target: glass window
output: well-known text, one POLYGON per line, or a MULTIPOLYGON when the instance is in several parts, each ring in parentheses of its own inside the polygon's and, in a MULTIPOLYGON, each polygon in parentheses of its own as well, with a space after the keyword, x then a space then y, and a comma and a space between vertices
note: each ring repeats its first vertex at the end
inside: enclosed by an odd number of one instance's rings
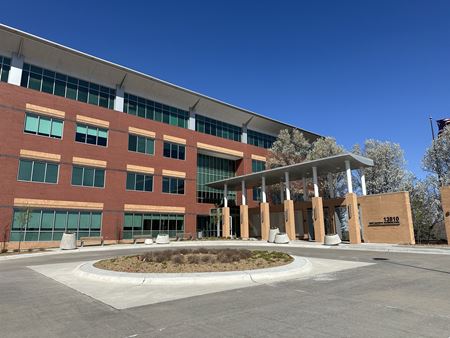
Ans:
POLYGON ((242 130, 240 127, 236 126, 220 121, 196 114, 196 131, 228 139, 241 142, 242 130))
POLYGON ((75 141, 79 142, 97 145, 102 146, 107 146, 107 139, 108 131, 105 129, 95 127, 91 126, 82 125, 78 124, 77 127, 75 141))
POLYGON ((128 150, 131 151, 136 151, 137 149, 137 136, 129 134, 128 150))
POLYGON ((86 141, 87 126, 83 125, 77 125, 76 130, 76 141, 85 143, 86 141))
POLYGON ((136 175, 133 173, 127 173, 126 188, 128 190, 135 190, 135 185, 136 175))
POLYGON ((55 230, 65 230, 66 226, 67 214, 67 212, 63 211, 56 211, 55 216, 55 227, 54 225, 55 230))
POLYGON ((101 227, 101 213, 92 213, 91 218, 91 229, 94 229, 99 230, 101 227))
POLYGON ((154 120, 175 126, 186 128, 189 117, 189 112, 184 110, 169 106, 129 94, 130 93, 125 93, 124 98, 124 112, 132 115, 136 115, 140 117, 154 120))
POLYGON ((43 210, 42 216, 41 229, 50 230, 54 229, 53 228, 54 215, 54 211, 43 210))
POLYGON ((41 162, 33 161, 33 165, 32 180, 34 182, 44 182, 45 180, 45 168, 46 166, 44 162, 41 162))
POLYGON ((45 182, 48 183, 57 183, 59 165, 55 164, 47 163, 46 175, 45 182))
POLYGON ((184 194, 184 179, 171 177, 163 177, 163 193, 180 194, 184 194))
MULTIPOLYGON (((107 87, 101 86, 97 84, 81 80, 45 69, 24 63, 21 82, 21 86, 67 98, 80 101, 107 108, 113 108, 116 94, 115 90, 107 87)), ((0 80, 4 80, 4 74, 6 74, 6 81, 10 66, 5 64, 3 67, 0 61, 0 80)))
POLYGON ((25 123, 25 132, 29 132, 35 134, 37 133, 38 129, 38 116, 33 115, 29 114, 26 114, 25 123))
POLYGON ((88 168, 84 168, 83 181, 83 186, 93 186, 94 184, 94 169, 88 168))
POLYGON ((31 180, 32 168, 33 162, 28 160, 20 160, 19 163, 19 170, 18 179, 20 180, 29 181, 31 180))
POLYGON ((94 186, 97 187, 104 187, 104 183, 105 171, 103 170, 97 169, 95 170, 94 179, 94 186))
POLYGON ((144 175, 139 174, 135 174, 136 176, 136 181, 135 190, 142 191, 144 190, 144 175))
POLYGON ((83 179, 83 168, 74 166, 72 170, 72 185, 82 185, 83 179))
POLYGON ((86 143, 91 144, 97 145, 97 140, 98 128, 88 126, 87 129, 87 134, 86 143))
POLYGON ((144 191, 149 192, 153 191, 153 177, 154 176, 135 173, 127 173, 126 189, 129 190, 144 191))
POLYGON ((58 138, 62 138, 63 128, 63 121, 53 120, 52 125, 51 136, 58 138))
POLYGON ((164 142, 163 155, 165 157, 166 157, 183 160, 185 159, 185 147, 186 146, 168 142, 164 142))
POLYGON ((70 230, 78 230, 79 213, 77 212, 69 211, 68 214, 67 228, 70 230))
POLYGON ((81 212, 80 214, 79 225, 79 229, 89 229, 90 227, 90 213, 88 212, 81 212))

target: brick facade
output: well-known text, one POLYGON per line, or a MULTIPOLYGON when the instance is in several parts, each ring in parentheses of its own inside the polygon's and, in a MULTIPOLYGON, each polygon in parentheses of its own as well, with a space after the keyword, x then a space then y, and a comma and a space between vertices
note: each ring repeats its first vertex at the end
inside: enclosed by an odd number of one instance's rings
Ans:
MULTIPOLYGON (((214 205, 198 203, 196 198, 197 142, 243 152, 243 159, 237 161, 236 176, 252 172, 252 155, 267 156, 267 150, 257 147, 130 115, 124 113, 71 100, 0 82, 0 111, 2 119, 0 125, 0 182, 2 187, 0 197, 0 235, 8 241, 13 215, 13 204, 14 198, 42 199, 104 203, 102 227, 102 234, 106 240, 115 240, 119 238, 123 223, 124 204, 133 204, 178 207, 185 207, 185 231, 194 233, 196 229, 196 215, 207 215, 214 205), (19 154, 21 149, 51 153, 61 155, 59 178, 58 184, 49 184, 17 181, 19 154), (57 139, 23 133, 26 103, 28 103, 65 112, 63 138, 57 139), (71 186, 72 160, 74 156, 107 162, 105 188, 71 186), (103 147, 75 142, 76 114, 109 121, 108 147, 103 147), (125 190, 127 164, 155 168, 153 192, 135 192, 125 190), (128 151, 128 127, 133 127, 155 132, 155 154, 151 156, 128 151), (162 169, 186 172, 185 195, 162 194, 162 169), (177 160, 163 157, 163 135, 186 139, 186 160, 177 160)), ((249 207, 256 206, 255 202, 249 200, 249 207)), ((250 188, 246 195, 252 196, 250 188)))

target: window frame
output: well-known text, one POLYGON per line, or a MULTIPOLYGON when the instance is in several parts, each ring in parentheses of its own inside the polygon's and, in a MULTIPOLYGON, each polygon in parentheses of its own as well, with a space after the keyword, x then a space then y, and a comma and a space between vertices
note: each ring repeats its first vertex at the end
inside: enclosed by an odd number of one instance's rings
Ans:
POLYGON ((39 160, 28 158, 19 158, 19 163, 17 171, 17 175, 16 180, 19 182, 35 183, 42 184, 46 184, 57 185, 59 182, 60 167, 60 163, 56 162, 47 161, 39 160), (19 177, 21 161, 29 161, 32 163, 31 168, 30 176, 30 180, 28 180, 20 179, 19 177), (35 163, 36 162, 45 164, 45 167, 43 177, 44 177, 44 181, 34 181, 33 179, 33 175, 35 163), (47 175, 48 167, 49 163, 51 165, 56 165, 57 169, 56 182, 47 182, 47 175))
POLYGON ((168 141, 164 141, 163 144, 163 157, 166 158, 170 158, 170 159, 186 161, 186 156, 187 154, 186 149, 186 145, 184 144, 177 143, 168 141), (177 157, 173 157, 172 155, 174 146, 178 147, 177 148, 177 157), (165 149, 166 145, 169 145, 169 152, 170 156, 166 156, 165 153, 165 149), (184 158, 180 158, 180 148, 181 146, 184 150, 183 155, 184 153, 184 158))
POLYGON ((184 178, 168 176, 162 176, 162 192, 163 194, 178 195, 185 195, 186 193, 186 179, 184 178), (178 192, 178 183, 179 181, 183 181, 183 193, 173 192, 171 191, 172 183, 175 179, 176 183, 176 188, 178 192), (169 180, 169 191, 164 191, 164 180, 167 179, 169 180))
POLYGON ((75 132, 75 142, 76 142, 93 146, 99 146, 104 148, 108 148, 110 135, 109 134, 109 129, 92 125, 80 123, 76 123, 75 132), (87 142, 88 138, 89 130, 91 129, 96 129, 96 134, 95 139, 96 137, 96 144, 87 142), (85 138, 84 142, 82 141, 77 140, 77 134, 79 134, 77 130, 78 127, 82 127, 86 128, 86 132, 84 135, 85 138), (102 145, 98 143, 99 137, 99 130, 106 131, 106 145, 102 145))
POLYGON ((71 184, 71 186, 76 187, 90 188, 105 189, 106 185, 106 172, 107 172, 106 168, 102 168, 96 167, 87 166, 75 165, 73 163, 72 167, 71 184), (92 186, 88 185, 84 185, 84 180, 85 170, 88 169, 92 169, 93 171, 93 184, 92 186), (73 182, 73 177, 75 168, 83 169, 82 170, 81 181, 81 185, 75 184, 73 182), (99 187, 100 186, 95 186, 96 171, 103 171, 103 186, 99 187))
POLYGON ((125 189, 126 191, 139 192, 151 193, 154 192, 154 174, 139 173, 137 172, 128 171, 126 172, 125 189), (138 190, 136 189, 137 175, 142 175, 143 177, 143 190, 138 190), (134 189, 129 189, 128 186, 128 176, 130 175, 134 175, 134 189), (147 177, 151 177, 151 190, 145 190, 147 177))
POLYGON ((23 132, 24 134, 50 138, 50 139, 63 140, 64 134, 64 122, 66 122, 62 119, 56 118, 50 116, 42 115, 36 113, 28 112, 26 110, 25 115, 23 127, 23 132), (50 119, 50 134, 48 135, 44 135, 39 133, 39 128, 41 117, 50 119), (27 118, 28 116, 32 116, 37 117, 38 121, 37 122, 37 131, 34 133, 30 131, 26 131, 26 126, 27 118), (53 123, 54 121, 63 123, 62 124, 61 131, 61 137, 53 136, 52 135, 53 127, 53 123))

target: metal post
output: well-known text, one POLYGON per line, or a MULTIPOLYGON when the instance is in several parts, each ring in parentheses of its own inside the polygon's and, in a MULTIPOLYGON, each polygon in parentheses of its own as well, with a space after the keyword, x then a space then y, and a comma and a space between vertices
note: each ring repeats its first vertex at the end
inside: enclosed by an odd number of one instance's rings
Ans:
POLYGON ((306 201, 308 200, 309 196, 308 197, 307 181, 305 177, 302 178, 303 188, 303 200, 306 201))
POLYGON ((314 191, 314 195, 315 197, 319 197, 318 179, 317 174, 317 167, 313 167, 313 177, 314 191))
POLYGON ((366 196, 367 194, 366 184, 365 175, 363 171, 363 169, 361 169, 361 184, 362 192, 363 196, 366 196))
POLYGON ((225 208, 228 207, 228 189, 227 184, 224 184, 224 206, 225 208))
POLYGON ((242 205, 246 205, 246 189, 245 182, 244 179, 241 183, 242 191, 242 205))
POLYGON ((285 182, 286 196, 286 200, 291 200, 290 190, 289 173, 290 172, 285 172, 285 182))
POLYGON ((346 160, 345 163, 347 179, 348 193, 352 193, 353 192, 352 181, 352 176, 350 164, 350 161, 346 160))
POLYGON ((265 177, 262 177, 262 184, 261 191, 262 199, 262 203, 266 203, 267 202, 266 189, 266 184, 265 177))

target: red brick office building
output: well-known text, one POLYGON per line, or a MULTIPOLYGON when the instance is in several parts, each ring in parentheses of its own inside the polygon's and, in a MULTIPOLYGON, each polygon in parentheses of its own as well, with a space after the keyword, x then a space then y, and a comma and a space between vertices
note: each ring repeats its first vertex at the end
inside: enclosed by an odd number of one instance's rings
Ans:
MULTIPOLYGON (((224 192, 207 187, 206 183, 259 170, 263 167, 267 151, 281 129, 294 127, 129 69, 5 26, 0 26, 0 111, 2 118, 0 126, 0 182, 2 187, 0 197, 0 242, 9 242, 10 246, 20 241, 28 244, 55 245, 65 231, 77 232, 78 237, 103 236, 106 241, 131 239, 136 235, 168 232, 172 237, 193 234, 203 230, 206 235, 215 235, 216 227, 210 217, 211 210, 220 205, 224 192)), ((239 201, 240 193, 230 192, 230 199, 239 201)), ((249 206, 256 206, 258 201, 248 197, 249 206)), ((305 131, 305 135, 312 140, 318 136, 305 131)), ((248 196, 258 195, 249 189, 248 196)))

